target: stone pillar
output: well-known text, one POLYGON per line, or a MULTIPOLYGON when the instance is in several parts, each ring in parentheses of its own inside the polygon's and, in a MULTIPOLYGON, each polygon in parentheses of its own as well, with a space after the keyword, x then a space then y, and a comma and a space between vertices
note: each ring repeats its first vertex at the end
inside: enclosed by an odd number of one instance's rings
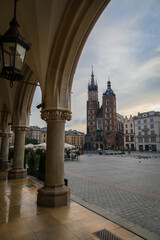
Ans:
POLYGON ((64 148, 65 124, 65 120, 71 120, 71 112, 62 110, 43 110, 41 115, 43 119, 47 122, 47 139, 46 162, 46 167, 45 180, 44 187, 40 188, 38 191, 37 201, 38 205, 42 206, 51 207, 57 207, 62 206, 69 205, 70 201, 70 189, 64 185, 64 148))
POLYGON ((9 171, 8 178, 11 179, 18 179, 25 178, 27 176, 27 172, 25 168, 24 170, 24 152, 25 138, 25 134, 28 128, 26 127, 21 127, 17 126, 19 127, 13 127, 14 132, 15 136, 14 143, 13 163, 13 165, 12 170, 9 171))
POLYGON ((8 161, 9 147, 9 139, 11 135, 12 134, 8 133, 5 132, 0 134, 2 138, 1 141, 1 149, 0 164, 0 169, 4 169, 4 161, 8 161))
POLYGON ((4 160, 8 160, 9 148, 9 139, 11 135, 10 133, 1 133, 2 140, 1 141, 1 156, 3 159, 4 160))

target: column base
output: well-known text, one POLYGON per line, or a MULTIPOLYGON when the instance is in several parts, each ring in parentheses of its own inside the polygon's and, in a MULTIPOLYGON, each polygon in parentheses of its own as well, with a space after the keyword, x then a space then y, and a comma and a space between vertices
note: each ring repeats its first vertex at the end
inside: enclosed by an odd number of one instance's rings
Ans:
POLYGON ((0 181, 3 180, 7 180, 8 178, 8 171, 4 171, 0 170, 0 181))
POLYGON ((62 206, 66 206, 70 204, 70 190, 69 188, 65 186, 60 186, 62 187, 43 187, 38 190, 37 201, 37 203, 39 206, 52 207, 54 208, 62 206))
POLYGON ((8 179, 22 179, 27 177, 27 170, 25 169, 13 169, 9 171, 8 174, 8 179))

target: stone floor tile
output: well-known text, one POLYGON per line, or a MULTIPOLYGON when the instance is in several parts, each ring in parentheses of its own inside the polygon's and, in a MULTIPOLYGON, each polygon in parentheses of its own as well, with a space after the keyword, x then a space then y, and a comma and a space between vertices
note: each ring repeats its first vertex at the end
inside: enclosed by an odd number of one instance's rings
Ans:
POLYGON ((61 224, 58 221, 50 215, 48 214, 42 214, 44 215, 35 216, 28 218, 25 219, 25 221, 27 225, 33 232, 36 232, 48 229, 54 226, 55 225, 61 224))
POLYGON ((16 238, 13 239, 15 240, 38 240, 38 239, 34 233, 29 233, 31 234, 26 234, 16 238))
POLYGON ((65 227, 66 226, 60 225, 59 226, 55 226, 54 228, 54 232, 61 238, 64 240, 72 240, 70 239, 74 240, 78 240, 78 238, 77 238, 75 233, 72 231, 72 232, 65 227))
POLYGON ((7 224, 10 234, 11 232, 12 237, 15 238, 19 237, 26 234, 32 233, 32 231, 31 230, 23 220, 18 220, 20 221, 12 222, 13 223, 8 223, 8 226, 7 224))
POLYGON ((120 227, 113 230, 110 230, 110 232, 111 232, 117 236, 123 239, 124 240, 129 240, 127 239, 131 237, 135 235, 134 234, 130 232, 123 228, 120 227))
POLYGON ((37 238, 35 239, 42 240, 62 240, 62 238, 61 238, 55 233, 53 229, 48 229, 50 230, 45 230, 37 232, 35 234, 37 238))
POLYGON ((138 236, 134 235, 133 237, 126 239, 129 240, 144 240, 144 239, 138 236))

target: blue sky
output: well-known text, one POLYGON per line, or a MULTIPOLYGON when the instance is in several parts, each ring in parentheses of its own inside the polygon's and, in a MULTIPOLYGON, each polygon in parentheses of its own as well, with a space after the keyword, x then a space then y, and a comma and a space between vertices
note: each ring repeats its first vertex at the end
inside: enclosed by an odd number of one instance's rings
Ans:
MULTIPOLYGON (((72 120, 66 124, 66 129, 71 128, 86 132, 86 112, 87 90, 88 80, 90 80, 91 71, 91 67, 93 64, 95 79, 97 80, 99 93, 99 100, 101 104, 103 92, 106 90, 108 77, 110 78, 112 87, 116 95, 117 103, 117 112, 123 115, 135 115, 139 112, 141 112, 153 110, 160 111, 160 26, 160 0, 112 0, 99 19, 91 33, 86 43, 80 58, 74 78, 72 90, 72 120)), ((31 119, 30 125, 46 126, 44 121, 40 120, 39 110, 37 111, 35 107, 37 105, 41 102, 40 97, 40 91, 37 90, 32 104, 31 119)))

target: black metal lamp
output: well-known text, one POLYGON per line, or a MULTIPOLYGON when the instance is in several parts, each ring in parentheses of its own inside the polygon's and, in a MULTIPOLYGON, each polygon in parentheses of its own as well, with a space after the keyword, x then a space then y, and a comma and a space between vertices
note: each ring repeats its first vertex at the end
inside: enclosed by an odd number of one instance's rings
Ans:
POLYGON ((13 82, 16 81, 21 81, 23 78, 22 74, 21 74, 24 63, 26 53, 30 48, 30 44, 25 43, 24 38, 20 35, 19 30, 19 25, 16 19, 16 4, 18 0, 15 0, 14 11, 14 16, 11 22, 10 23, 10 27, 3 36, 0 36, 0 49, 2 70, 0 74, 0 77, 10 80, 10 87, 13 87, 13 82))

